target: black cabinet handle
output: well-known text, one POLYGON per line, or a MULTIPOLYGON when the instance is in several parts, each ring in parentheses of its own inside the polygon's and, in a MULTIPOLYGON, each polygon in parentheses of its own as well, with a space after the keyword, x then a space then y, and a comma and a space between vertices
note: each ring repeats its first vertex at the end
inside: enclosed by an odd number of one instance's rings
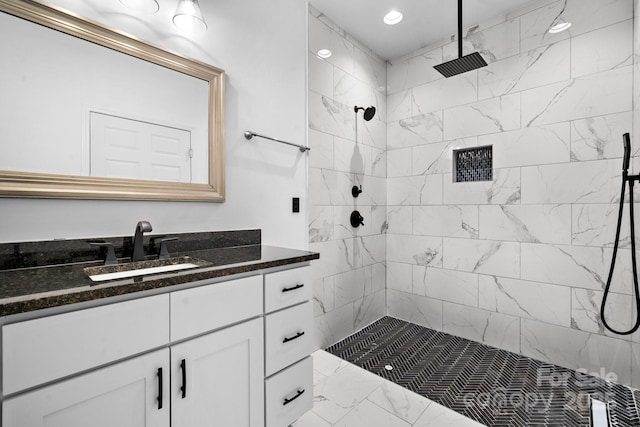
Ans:
POLYGON ((298 285, 288 288, 283 288, 282 291, 283 293, 293 291, 301 288, 304 287, 304 284, 298 284, 298 285))
POLYGON ((289 399, 287 398, 285 398, 283 402, 283 406, 285 406, 300 397, 306 391, 303 389, 299 389, 296 394, 296 395, 289 399))
POLYGON ((182 359, 180 366, 182 375, 182 385, 180 389, 182 394, 182 399, 186 398, 187 383, 186 366, 186 360, 182 359))
POLYGON ((283 340, 283 343, 286 343, 294 340, 299 338, 305 334, 305 332, 304 331, 300 331, 302 332, 298 332, 295 336, 289 338, 285 337, 283 340))
POLYGON ((162 409, 163 405, 163 368, 161 367, 157 369, 158 387, 158 395, 157 399, 158 403, 158 410, 162 409))

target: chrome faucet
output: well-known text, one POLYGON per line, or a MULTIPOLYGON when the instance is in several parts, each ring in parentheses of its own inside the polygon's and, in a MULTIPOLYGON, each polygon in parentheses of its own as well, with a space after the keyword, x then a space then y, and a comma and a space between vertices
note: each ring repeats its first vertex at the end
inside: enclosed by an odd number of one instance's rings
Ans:
POLYGON ((133 249, 132 262, 143 261, 145 258, 143 242, 143 233, 152 231, 152 227, 149 221, 139 221, 136 226, 136 228, 133 243, 133 249))

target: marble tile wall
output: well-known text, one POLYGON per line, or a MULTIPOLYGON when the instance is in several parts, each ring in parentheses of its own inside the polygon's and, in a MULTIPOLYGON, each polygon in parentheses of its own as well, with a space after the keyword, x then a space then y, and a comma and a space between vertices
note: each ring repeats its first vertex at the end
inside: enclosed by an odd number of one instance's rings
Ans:
MULTIPOLYGON (((637 157, 637 150, 640 145, 640 139, 636 132, 640 127, 640 34, 640 27, 638 24, 640 21, 640 0, 634 0, 634 11, 633 20, 634 24, 633 47, 634 51, 633 70, 634 83, 633 94, 633 102, 634 106, 633 115, 634 133, 632 133, 632 151, 637 157)), ((631 357, 632 371, 632 383, 635 387, 640 388, 640 369, 636 368, 640 366, 640 345, 637 338, 632 343, 631 357)), ((634 173, 638 173, 638 169, 634 168, 634 173)), ((600 298, 600 295, 594 295, 594 298, 600 298)), ((616 311, 619 307, 613 307, 616 311)), ((586 304, 590 304, 587 299, 586 304)), ((591 321, 592 326, 595 322, 591 321)), ((627 304, 627 301, 622 302, 627 304)), ((628 277, 629 273, 625 275, 628 277)))
MULTIPOLYGON (((618 382, 640 387, 640 334, 622 337, 605 331, 598 314, 612 254, 621 179, 622 133, 632 131, 634 98, 640 106, 634 59, 634 4, 640 0, 546 0, 468 31, 464 51, 479 50, 489 63, 487 67, 448 79, 439 76, 431 67, 456 55, 454 42, 433 49, 425 48, 387 63, 387 215, 386 219, 387 271, 386 314, 573 369, 615 375, 618 382), (452 148, 493 145, 494 177, 493 182, 452 183, 452 148), (569 31, 554 35, 546 31, 560 13, 573 24, 569 31)), ((607 315, 614 326, 628 329, 632 320, 629 227, 622 228, 621 243, 607 315)))
POLYGON ((312 149, 310 153, 309 188, 310 200, 309 249, 321 253, 320 261, 313 263, 316 338, 317 348, 325 348, 382 317, 386 310, 386 226, 387 222, 386 173, 387 124, 386 63, 324 16, 310 6, 309 25, 309 143, 312 149), (363 107, 376 106, 376 116, 369 122, 364 121, 362 110, 357 115, 353 110, 355 105, 363 107), (350 226, 350 215, 355 208, 364 216, 364 225, 358 228, 350 226), (330 58, 322 60, 315 55, 320 48, 328 48, 334 53, 330 58), (350 191, 354 185, 362 186, 362 193, 355 199, 350 191))

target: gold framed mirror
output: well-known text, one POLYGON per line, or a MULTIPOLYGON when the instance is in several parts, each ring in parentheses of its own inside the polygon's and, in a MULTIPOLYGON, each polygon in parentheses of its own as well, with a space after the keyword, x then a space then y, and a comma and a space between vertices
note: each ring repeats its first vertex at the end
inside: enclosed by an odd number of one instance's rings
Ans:
MULTIPOLYGON (((93 146, 85 147, 97 127, 89 117, 95 113, 122 120, 156 126, 162 120, 150 119, 145 106, 128 116, 121 112, 129 107, 123 100, 117 109, 111 101, 82 100, 82 106, 66 108, 74 113, 73 120, 51 120, 46 112, 38 113, 40 97, 24 103, 24 119, 18 120, 6 119, 7 112, 21 113, 22 94, 5 97, 5 105, 0 104, 6 123, 21 122, 16 130, 0 131, 0 157, 4 158, 4 166, 0 160, 0 197, 197 201, 224 202, 224 196, 223 93, 224 71, 213 66, 179 55, 54 7, 29 0, 0 0, 0 17, 33 26, 55 31, 56 37, 72 36, 73 43, 87 43, 107 51, 110 56, 103 64, 113 64, 113 55, 120 55, 128 61, 138 61, 137 68, 150 67, 153 63, 164 76, 169 71, 191 88, 191 93, 198 92, 196 105, 203 107, 191 115, 200 117, 202 125, 186 123, 187 119, 163 118, 162 127, 172 131, 178 128, 185 133, 188 146, 185 162, 197 165, 186 172, 188 179, 173 180, 173 174, 165 174, 159 178, 145 175, 140 179, 137 172, 123 173, 123 177, 105 172, 101 175, 84 172, 98 169, 88 154, 100 151, 93 146), (82 145, 82 149, 73 148, 68 154, 59 154, 58 142, 48 137, 35 137, 29 133, 29 128, 43 127, 48 118, 54 127, 60 122, 79 121, 78 130, 68 134, 81 134, 81 142, 55 135, 62 140, 73 140, 72 146, 82 145), (79 157, 81 166, 61 170, 40 170, 36 167, 23 167, 21 162, 28 157, 35 165, 44 163, 53 155, 62 159, 79 157), (21 151, 20 159, 13 161, 5 154, 21 151), (42 150, 42 159, 31 159, 42 150)), ((60 102, 70 90, 63 87, 54 95, 40 95, 43 86, 58 86, 59 76, 67 75, 64 71, 52 76, 46 76, 47 82, 34 85, 34 95, 60 102)), ((30 83, 21 70, 8 70, 14 78, 30 83)), ((11 43, 16 43, 25 38, 32 38, 39 43, 45 36, 11 37, 11 43)), ((7 64, 28 63, 22 59, 12 62, 0 48, 0 53, 7 64)), ((179 110, 189 110, 193 95, 185 95, 184 107, 179 110)), ((159 103, 159 114, 174 118, 175 112, 164 111, 164 106, 159 103)), ((55 128, 43 129, 44 135, 65 134, 55 128)), ((121 84, 101 83, 94 86, 105 86, 108 93, 121 84)), ((151 86, 151 93, 136 98, 154 98, 148 102, 156 102, 154 90, 151 86)), ((162 95, 167 99, 175 99, 175 92, 162 95)), ((28 67, 48 70, 48 65, 28 67)), ((50 161, 52 169, 62 161, 50 161)), ((157 85, 165 87, 173 87, 174 83, 157 85)), ((143 80, 156 81, 144 74, 143 80)), ((23 52, 22 47, 15 47, 14 51, 23 52)), ((78 86, 75 79, 72 84, 78 86)))

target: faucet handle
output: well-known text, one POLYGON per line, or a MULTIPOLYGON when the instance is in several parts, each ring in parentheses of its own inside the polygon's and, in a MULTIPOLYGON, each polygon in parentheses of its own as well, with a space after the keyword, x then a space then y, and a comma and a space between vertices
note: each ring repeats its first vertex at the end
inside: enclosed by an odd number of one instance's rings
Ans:
POLYGON ((170 255, 167 246, 168 246, 168 242, 178 240, 178 237, 171 237, 169 238, 165 238, 161 240, 160 241, 160 248, 159 255, 158 259, 165 259, 170 258, 170 255))
POLYGON ((97 246, 102 248, 106 248, 106 252, 105 263, 104 265, 108 265, 117 264, 117 259, 115 255, 115 251, 112 243, 106 242, 89 242, 89 244, 93 246, 97 246))

